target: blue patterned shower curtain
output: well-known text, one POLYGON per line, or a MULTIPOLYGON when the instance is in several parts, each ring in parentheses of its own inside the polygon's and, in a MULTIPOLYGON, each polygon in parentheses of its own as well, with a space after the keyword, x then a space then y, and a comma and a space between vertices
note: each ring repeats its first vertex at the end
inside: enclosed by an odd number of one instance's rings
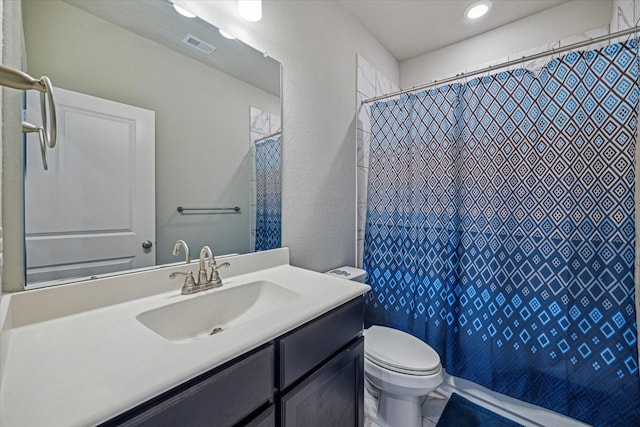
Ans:
POLYGON ((257 143, 255 147, 256 179, 256 227, 255 250, 258 251, 277 248, 281 247, 281 136, 277 136, 257 143))
POLYGON ((439 353, 447 372, 516 398, 554 410, 593 425, 640 426, 640 390, 634 298, 635 223, 634 218, 634 156, 638 109, 638 56, 637 39, 592 51, 570 53, 535 71, 516 70, 424 91, 371 105, 372 127, 364 264, 373 290, 367 295, 366 323, 397 327, 426 341, 439 353))

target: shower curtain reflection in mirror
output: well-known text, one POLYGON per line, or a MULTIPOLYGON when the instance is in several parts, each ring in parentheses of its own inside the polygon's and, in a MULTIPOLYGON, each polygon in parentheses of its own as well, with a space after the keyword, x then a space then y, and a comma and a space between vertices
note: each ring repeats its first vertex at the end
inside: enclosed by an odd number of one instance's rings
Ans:
POLYGON ((255 250, 258 251, 277 248, 281 247, 281 188, 280 184, 281 174, 281 133, 255 142, 256 201, 256 219, 255 250))

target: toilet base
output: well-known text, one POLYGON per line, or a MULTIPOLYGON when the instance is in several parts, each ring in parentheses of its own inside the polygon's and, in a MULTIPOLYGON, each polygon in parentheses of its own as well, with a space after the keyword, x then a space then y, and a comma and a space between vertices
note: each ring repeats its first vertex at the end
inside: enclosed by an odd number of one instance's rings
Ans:
POLYGON ((421 405, 425 396, 411 396, 406 395, 400 396, 380 391, 378 401, 377 423, 384 427, 396 427, 400 426, 407 427, 422 427, 421 405))

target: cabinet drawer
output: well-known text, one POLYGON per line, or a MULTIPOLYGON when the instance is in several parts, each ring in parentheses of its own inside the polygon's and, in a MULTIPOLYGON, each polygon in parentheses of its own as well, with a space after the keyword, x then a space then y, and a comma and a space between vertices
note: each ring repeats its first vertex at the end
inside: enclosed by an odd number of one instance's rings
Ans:
POLYGON ((292 384, 342 348, 355 338, 361 335, 363 327, 363 297, 358 298, 329 312, 311 323, 304 325, 278 340, 279 361, 278 386, 280 390, 284 390, 292 384))
POLYGON ((213 371, 211 375, 185 388, 171 392, 159 397, 160 403, 155 402, 147 408, 141 408, 130 418, 123 422, 116 422, 115 425, 134 426, 151 426, 155 427, 168 426, 232 426, 265 403, 272 401, 273 393, 273 346, 269 346, 219 371, 213 371))

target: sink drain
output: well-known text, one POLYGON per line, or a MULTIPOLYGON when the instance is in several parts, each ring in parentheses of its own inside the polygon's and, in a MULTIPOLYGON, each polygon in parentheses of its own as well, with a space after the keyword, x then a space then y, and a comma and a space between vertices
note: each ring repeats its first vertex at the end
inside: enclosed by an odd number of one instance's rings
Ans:
POLYGON ((212 329, 209 335, 213 335, 223 331, 223 328, 221 327, 217 327, 213 329, 212 329))

